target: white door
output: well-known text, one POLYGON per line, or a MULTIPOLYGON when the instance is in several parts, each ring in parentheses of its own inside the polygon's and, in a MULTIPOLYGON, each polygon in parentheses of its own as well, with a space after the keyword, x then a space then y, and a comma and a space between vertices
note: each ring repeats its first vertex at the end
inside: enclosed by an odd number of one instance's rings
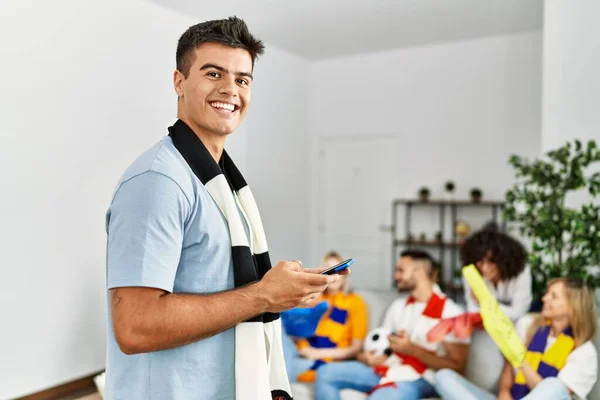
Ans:
POLYGON ((392 137, 363 136, 347 138, 334 138, 321 141, 319 154, 318 193, 318 231, 316 248, 321 255, 330 250, 338 251, 342 257, 355 259, 355 263, 352 267, 352 283, 356 289, 380 289, 389 290, 392 286, 391 235, 388 228, 391 223, 391 201, 397 193, 398 171, 398 154, 396 140, 392 137))

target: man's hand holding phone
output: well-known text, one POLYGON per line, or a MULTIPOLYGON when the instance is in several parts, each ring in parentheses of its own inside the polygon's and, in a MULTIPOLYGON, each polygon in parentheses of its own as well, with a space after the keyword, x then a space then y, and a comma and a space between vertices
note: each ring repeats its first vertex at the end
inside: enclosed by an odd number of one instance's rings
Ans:
POLYGON ((265 302, 265 312, 280 312, 288 310, 298 306, 308 301, 318 298, 325 290, 328 284, 332 283, 338 280, 341 275, 346 275, 350 272, 347 267, 333 274, 323 274, 330 268, 303 268, 301 261, 282 261, 269 270, 257 284, 258 290, 265 302))

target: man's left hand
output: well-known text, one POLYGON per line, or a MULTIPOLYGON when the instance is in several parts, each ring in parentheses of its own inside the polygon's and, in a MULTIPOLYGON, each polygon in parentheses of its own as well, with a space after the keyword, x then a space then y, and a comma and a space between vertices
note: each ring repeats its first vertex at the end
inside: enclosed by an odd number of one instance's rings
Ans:
POLYGON ((413 346, 408 335, 406 331, 402 330, 395 335, 389 335, 388 338, 391 349, 396 352, 407 355, 411 355, 413 350, 413 346))

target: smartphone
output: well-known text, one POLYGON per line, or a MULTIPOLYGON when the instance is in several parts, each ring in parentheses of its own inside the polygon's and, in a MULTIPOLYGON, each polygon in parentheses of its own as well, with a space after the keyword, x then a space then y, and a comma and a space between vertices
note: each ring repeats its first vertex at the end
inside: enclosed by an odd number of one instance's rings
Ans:
POLYGON ((342 270, 347 268, 354 263, 354 260, 351 258, 344 261, 321 272, 321 274, 326 275, 331 275, 337 273, 342 270))

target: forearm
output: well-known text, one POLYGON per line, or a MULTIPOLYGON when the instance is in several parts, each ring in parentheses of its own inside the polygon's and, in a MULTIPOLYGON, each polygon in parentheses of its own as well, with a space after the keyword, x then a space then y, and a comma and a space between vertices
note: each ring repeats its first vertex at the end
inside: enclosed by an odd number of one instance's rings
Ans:
POLYGON ((119 289, 112 292, 113 322, 117 339, 122 350, 129 354, 164 350, 188 344, 214 335, 229 329, 242 322, 266 311, 267 302, 260 293, 260 288, 256 283, 243 288, 209 295, 179 294, 165 294, 156 298, 152 301, 139 301, 134 303, 129 297, 119 298, 119 289))
POLYGON ((330 358, 335 361, 347 360, 353 358, 358 355, 361 349, 361 344, 357 345, 351 345, 350 347, 342 348, 323 349, 319 349, 319 358, 330 358))
POLYGON ((464 368, 464 364, 457 360, 447 357, 441 357, 433 353, 428 352, 419 346, 413 344, 411 349, 410 354, 411 355, 419 360, 423 363, 429 368, 436 370, 447 368, 458 372, 462 374, 464 368))
POLYGON ((512 367, 508 362, 506 362, 502 372, 500 378, 498 386, 499 393, 504 392, 510 393, 511 391, 514 380, 514 375, 512 367))
POLYGON ((531 390, 540 383, 543 379, 542 377, 525 362, 522 368, 523 373, 525 377, 526 383, 529 389, 531 390))

